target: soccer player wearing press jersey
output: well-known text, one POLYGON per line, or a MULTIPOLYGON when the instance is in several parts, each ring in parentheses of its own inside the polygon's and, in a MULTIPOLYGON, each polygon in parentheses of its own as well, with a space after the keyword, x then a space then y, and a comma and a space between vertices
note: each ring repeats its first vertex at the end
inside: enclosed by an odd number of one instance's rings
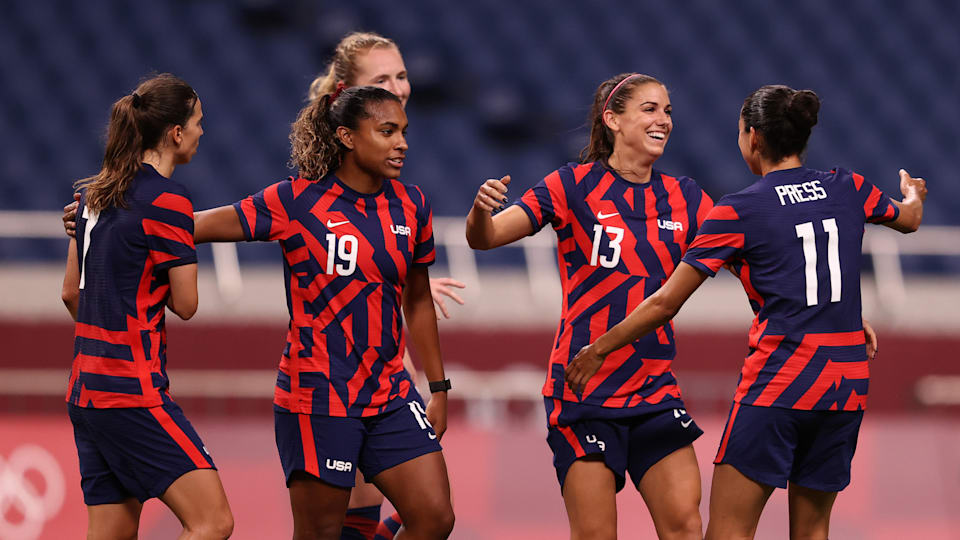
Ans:
POLYGON ((136 538, 143 501, 156 497, 170 507, 184 526, 184 537, 211 539, 229 537, 234 523, 221 482, 207 449, 167 390, 165 307, 187 320, 197 311, 197 269, 193 235, 193 207, 186 188, 170 178, 176 166, 190 162, 203 132, 201 102, 189 84, 167 73, 142 82, 136 90, 113 104, 103 165, 99 174, 78 182, 81 192, 77 239, 71 239, 62 293, 64 302, 76 322, 74 359, 66 398, 79 456, 81 486, 88 509, 88 538, 136 538))
POLYGON ((813 91, 766 85, 746 98, 739 117, 739 147, 751 172, 763 177, 742 191, 722 198, 710 213, 671 279, 617 326, 578 353, 566 377, 575 389, 587 384, 609 360, 610 353, 670 320, 693 291, 723 265, 730 265, 740 279, 756 316, 749 334, 750 347, 715 461, 707 538, 753 538, 763 507, 775 487, 788 487, 791 538, 828 538, 830 512, 838 492, 849 484, 851 462, 866 401, 868 382, 868 359, 875 350, 874 338, 861 319, 860 264, 864 223, 881 223, 904 233, 916 231, 921 222, 926 182, 900 171, 901 202, 892 200, 860 175, 841 168, 826 172, 803 167, 802 155, 818 115, 820 100, 813 91))
POLYGON ((446 468, 438 440, 446 429, 446 392, 451 386, 444 376, 427 268, 435 259, 431 208, 420 188, 394 180, 401 171, 407 147, 404 134, 408 123, 399 97, 384 89, 366 86, 336 89, 305 106, 291 130, 292 162, 298 166, 300 176, 276 183, 234 205, 198 212, 195 222, 195 241, 278 241, 282 245, 290 325, 280 365, 274 399, 276 439, 291 498, 295 538, 339 538, 357 468, 381 490, 399 512, 405 528, 396 538, 447 538, 454 522, 446 468), (434 394, 426 408, 403 365, 405 319, 434 394))
POLYGON ((675 354, 673 325, 665 322, 655 333, 615 352, 602 372, 587 385, 573 391, 564 382, 568 363, 579 349, 610 328, 659 287, 672 274, 713 202, 691 178, 669 175, 652 167, 662 154, 672 129, 672 107, 665 86, 654 78, 638 74, 621 74, 602 83, 595 93, 591 114, 591 136, 578 164, 570 164, 548 175, 508 208, 493 217, 492 212, 505 203, 509 176, 483 183, 467 218, 467 240, 475 250, 503 246, 552 224, 558 239, 558 261, 563 291, 563 307, 543 392, 548 422, 548 442, 554 454, 554 463, 569 518, 572 538, 616 538, 616 494, 625 484, 627 471, 644 498, 660 538, 701 538, 700 477, 692 442, 703 433, 686 411, 670 364, 675 354))

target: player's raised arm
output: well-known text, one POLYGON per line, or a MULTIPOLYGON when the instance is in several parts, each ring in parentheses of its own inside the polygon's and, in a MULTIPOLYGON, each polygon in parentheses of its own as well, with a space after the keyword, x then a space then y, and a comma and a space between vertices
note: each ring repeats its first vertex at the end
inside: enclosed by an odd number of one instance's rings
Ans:
POLYGON ((524 212, 518 207, 511 207, 496 216, 491 215, 495 209, 502 209, 508 200, 506 196, 511 177, 507 175, 499 179, 488 179, 481 185, 466 221, 466 236, 469 246, 474 249, 486 250, 508 244, 521 238, 533 232, 533 227, 524 212))
POLYGON ((911 233, 917 231, 922 221, 923 209, 923 203, 927 195, 927 191, 924 178, 912 178, 906 170, 900 168, 900 189, 905 198, 901 201, 891 200, 899 208, 899 216, 894 220, 883 224, 902 233, 911 233))

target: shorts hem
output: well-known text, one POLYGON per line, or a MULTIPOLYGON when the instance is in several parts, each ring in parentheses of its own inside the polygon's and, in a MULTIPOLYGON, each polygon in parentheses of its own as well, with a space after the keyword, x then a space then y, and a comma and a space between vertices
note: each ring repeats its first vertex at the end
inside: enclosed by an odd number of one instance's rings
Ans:
POLYGON ((197 470, 204 470, 208 469, 216 471, 216 467, 212 465, 208 467, 195 466, 184 470, 178 473, 170 473, 163 476, 156 482, 151 487, 147 492, 146 498, 142 499, 138 496, 134 496, 142 503, 152 498, 158 498, 164 494, 171 485, 187 473, 197 470))
POLYGON ((381 473, 392 468, 425 455, 436 452, 442 452, 442 448, 438 442, 433 445, 428 445, 413 449, 401 459, 393 459, 379 464, 375 467, 367 467, 366 470, 361 469, 364 479, 368 483, 372 483, 372 479, 381 473))
POLYGON ((770 477, 769 474, 761 472, 725 460, 723 461, 714 461, 715 465, 724 464, 731 466, 749 479, 759 484, 776 488, 787 488, 788 481, 786 478, 780 479, 775 479, 770 477))
POLYGON ((639 484, 646 472, 662 460, 673 453, 688 446, 689 446, 704 434, 704 432, 698 425, 696 430, 690 432, 693 436, 688 437, 686 441, 670 450, 666 451, 657 457, 653 461, 643 472, 640 476, 640 478, 634 479, 632 473, 631 476, 632 482, 637 490, 639 491, 639 484))

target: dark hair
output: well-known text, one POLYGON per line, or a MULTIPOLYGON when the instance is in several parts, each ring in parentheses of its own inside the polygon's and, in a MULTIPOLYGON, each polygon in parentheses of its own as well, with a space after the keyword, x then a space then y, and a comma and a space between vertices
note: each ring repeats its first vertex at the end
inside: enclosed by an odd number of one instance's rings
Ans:
POLYGON ((812 128, 817 124, 820 101, 816 93, 811 90, 798 90, 782 85, 766 85, 753 92, 745 99, 741 112, 745 131, 753 127, 761 136, 760 152, 763 157, 775 163, 782 161, 785 157, 802 154, 806 147, 812 128))
POLYGON ((347 150, 340 142, 336 135, 336 129, 341 126, 351 129, 357 129, 358 120, 371 117, 368 107, 369 104, 391 101, 401 104, 401 99, 389 91, 375 86, 349 87, 339 92, 324 94, 301 109, 290 133, 291 149, 290 165, 297 168, 301 177, 314 180, 318 180, 339 167, 347 150))
POLYGON ((123 207, 125 194, 132 180, 141 167, 144 151, 158 147, 169 128, 178 125, 184 126, 193 113, 198 97, 195 91, 183 80, 169 73, 164 73, 142 81, 132 94, 122 97, 113 104, 107 131, 107 140, 102 168, 98 174, 79 180, 75 184, 76 188, 86 187, 86 205, 95 213, 111 207, 123 207))
POLYGON ((585 163, 597 161, 605 162, 613 152, 614 142, 613 134, 603 121, 603 112, 608 109, 618 114, 623 113, 627 102, 631 99, 634 88, 649 83, 663 84, 655 78, 647 75, 634 73, 623 73, 604 81, 595 92, 593 102, 588 120, 590 127, 590 138, 588 144, 580 153, 580 163, 585 163), (614 94, 610 95, 615 90, 614 94))

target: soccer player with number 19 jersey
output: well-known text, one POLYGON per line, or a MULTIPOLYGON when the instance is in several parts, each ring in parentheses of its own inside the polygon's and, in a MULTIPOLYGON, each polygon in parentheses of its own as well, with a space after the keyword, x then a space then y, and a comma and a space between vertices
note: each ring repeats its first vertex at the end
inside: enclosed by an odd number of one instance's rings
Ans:
POLYGON ((446 393, 451 384, 444 377, 427 268, 435 259, 431 211, 427 198, 418 187, 396 181, 404 162, 406 118, 399 97, 382 88, 363 86, 337 90, 307 104, 292 127, 292 161, 299 167, 299 177, 278 182, 235 204, 200 212, 196 221, 196 241, 279 241, 284 255, 284 273, 290 322, 274 393, 276 441, 290 494, 295 537, 320 537, 341 529, 357 470, 384 492, 397 510, 411 535, 422 538, 446 538, 454 525, 448 480, 439 442, 446 425, 446 393), (433 394, 426 408, 403 365, 405 321, 422 360, 433 394))
POLYGON ((804 168, 801 157, 819 110, 819 98, 810 90, 797 91, 783 86, 765 86, 747 97, 741 112, 739 144, 750 171, 763 177, 745 190, 721 198, 709 214, 674 275, 657 295, 647 300, 625 320, 577 355, 576 377, 589 379, 611 350, 669 320, 703 280, 727 264, 739 276, 756 316, 749 334, 749 350, 719 448, 711 496, 711 518, 706 538, 752 537, 765 502, 775 487, 789 487, 791 537, 827 538, 830 511, 837 494, 850 482, 850 468, 868 390, 868 343, 861 312, 860 264, 864 223, 882 223, 902 232, 912 232, 920 225, 925 190, 923 179, 914 179, 901 169, 902 202, 893 201, 860 175, 840 168, 827 172, 804 168))

